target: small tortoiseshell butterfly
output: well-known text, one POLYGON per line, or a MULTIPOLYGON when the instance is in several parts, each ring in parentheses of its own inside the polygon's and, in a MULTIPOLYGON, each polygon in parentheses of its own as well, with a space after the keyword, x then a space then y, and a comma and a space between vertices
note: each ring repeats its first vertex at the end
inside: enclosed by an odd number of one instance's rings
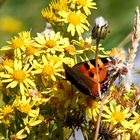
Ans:
MULTIPOLYGON (((98 95, 98 82, 96 68, 96 64, 95 59, 93 59, 91 60, 79 63, 73 66, 72 68, 67 65, 68 64, 63 64, 64 70, 65 68, 65 73, 66 79, 70 81, 73 84, 82 92, 87 95, 91 95, 91 96, 96 98, 98 95)), ((105 93, 107 90, 110 84, 110 80, 112 71, 112 67, 111 69, 110 67, 115 65, 115 60, 111 57, 104 57, 106 58, 102 58, 98 59, 98 66, 99 70, 100 84, 101 94, 105 93)), ((114 76, 118 76, 118 72, 117 71, 114 75, 114 76)))

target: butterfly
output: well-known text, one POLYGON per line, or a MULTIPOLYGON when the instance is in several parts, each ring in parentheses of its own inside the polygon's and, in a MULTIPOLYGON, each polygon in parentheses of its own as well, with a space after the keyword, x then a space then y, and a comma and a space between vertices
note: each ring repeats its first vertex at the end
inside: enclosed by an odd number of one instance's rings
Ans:
MULTIPOLYGON (((72 83, 74 85, 83 93, 87 95, 89 95, 96 98, 98 95, 99 97, 98 88, 98 78, 96 70, 96 63, 95 59, 92 59, 92 60, 81 62, 73 66, 72 68, 67 65, 68 64, 63 63, 63 65, 65 72, 66 79, 72 83)), ((116 78, 119 74, 119 70, 115 71, 116 69, 115 65, 116 63, 115 59, 114 59, 111 57, 107 57, 103 58, 99 58, 97 62, 98 64, 99 77, 100 89, 101 94, 105 93, 110 85, 110 80, 112 76, 112 75, 116 78)))

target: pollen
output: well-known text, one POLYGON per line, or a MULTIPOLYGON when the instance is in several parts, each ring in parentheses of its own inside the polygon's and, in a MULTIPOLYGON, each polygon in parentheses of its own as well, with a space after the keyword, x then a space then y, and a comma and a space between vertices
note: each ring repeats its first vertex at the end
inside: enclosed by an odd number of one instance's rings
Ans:
POLYGON ((27 47, 25 52, 27 56, 28 54, 28 56, 31 55, 32 55, 38 51, 39 49, 35 47, 30 45, 30 46, 27 47))
POLYGON ((5 116, 10 113, 12 112, 12 106, 8 105, 6 105, 3 109, 3 115, 5 116))
POLYGON ((21 112, 28 113, 31 111, 31 106, 27 103, 22 103, 19 107, 19 109, 21 112))
POLYGON ((22 39, 18 38, 14 38, 11 40, 11 44, 14 49, 19 48, 22 46, 23 46, 24 43, 22 39))
POLYGON ((47 48, 54 48, 56 46, 56 42, 52 39, 49 39, 45 44, 47 48))
POLYGON ((74 25, 79 25, 81 21, 80 16, 73 12, 70 12, 68 16, 68 19, 66 20, 70 21, 68 22, 74 25))
POLYGON ((91 48, 91 44, 87 42, 84 42, 84 48, 86 49, 90 49, 91 48))
POLYGON ((117 111, 112 113, 112 117, 110 117, 115 119, 115 121, 120 122, 121 122, 125 120, 124 116, 121 112, 117 111))
POLYGON ((12 73, 14 74, 12 74, 14 79, 19 82, 23 82, 26 78, 26 73, 22 70, 17 70, 12 73))
POLYGON ((52 75, 54 72, 54 70, 52 66, 48 65, 44 66, 44 68, 42 72, 43 75, 52 75))
POLYGON ((64 49, 66 49, 66 52, 71 53, 69 54, 75 55, 76 51, 75 46, 71 45, 70 45, 64 49))

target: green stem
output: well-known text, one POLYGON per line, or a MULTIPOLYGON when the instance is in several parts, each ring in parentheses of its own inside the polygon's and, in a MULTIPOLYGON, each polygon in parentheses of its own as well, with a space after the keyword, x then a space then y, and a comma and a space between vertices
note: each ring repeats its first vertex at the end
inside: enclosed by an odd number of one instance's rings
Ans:
POLYGON ((99 68, 98 65, 98 57, 99 45, 99 41, 101 40, 97 39, 96 42, 96 49, 95 56, 96 68, 97 78, 98 84, 97 82, 98 86, 98 91, 99 97, 101 100, 101 105, 98 119, 97 123, 96 130, 94 138, 94 140, 97 140, 100 126, 101 119, 101 115, 103 110, 104 99, 101 97, 100 84, 99 68))
POLYGON ((98 90, 99 98, 101 99, 100 85, 100 80, 99 71, 98 62, 98 58, 99 44, 99 40, 97 38, 96 42, 96 46, 95 57, 96 68, 97 80, 98 84, 97 82, 98 86, 98 90))
POLYGON ((104 101, 106 96, 103 96, 105 97, 101 99, 101 103, 100 110, 97 122, 96 130, 94 140, 97 140, 99 132, 100 124, 101 120, 101 116, 103 109, 104 105, 104 101))

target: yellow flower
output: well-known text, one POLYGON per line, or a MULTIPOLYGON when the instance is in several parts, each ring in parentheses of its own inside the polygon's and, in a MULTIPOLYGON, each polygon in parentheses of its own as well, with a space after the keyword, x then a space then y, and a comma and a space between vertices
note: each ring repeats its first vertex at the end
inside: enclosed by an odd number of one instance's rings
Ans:
POLYGON ((30 133, 30 129, 35 126, 41 123, 43 121, 36 118, 31 118, 29 119, 28 115, 27 117, 23 119, 25 126, 24 130, 26 130, 28 134, 30 133))
POLYGON ((38 107, 36 108, 34 107, 36 103, 36 102, 34 99, 33 101, 31 97, 26 98, 28 97, 24 96, 23 97, 22 95, 21 100, 19 96, 17 96, 13 104, 13 106, 17 108, 17 109, 23 113, 24 113, 31 117, 37 117, 39 114, 39 108, 38 107))
POLYGON ((27 137, 27 134, 24 134, 24 131, 26 130, 22 129, 20 131, 15 134, 11 135, 11 140, 21 140, 27 137))
POLYGON ((41 11, 42 14, 45 19, 50 23, 55 25, 56 23, 58 26, 58 20, 61 18, 59 14, 57 13, 60 11, 65 10, 63 11, 68 11, 67 0, 59 0, 61 1, 56 0, 52 0, 52 1, 49 6, 49 7, 46 8, 41 11))
POLYGON ((53 12, 53 11, 48 8, 46 8, 41 11, 43 17, 48 21, 53 21, 54 20, 54 16, 55 16, 53 12))
POLYGON ((130 133, 126 132, 124 132, 120 135, 122 135, 122 139, 120 140, 132 140, 130 139, 131 137, 130 133))
POLYGON ((31 79, 32 77, 31 76, 32 66, 31 68, 29 64, 26 64, 23 66, 21 61, 19 61, 15 59, 13 68, 10 67, 6 65, 4 66, 5 68, 5 72, 0 72, 1 81, 4 83, 8 83, 9 84, 5 87, 8 88, 14 88, 19 85, 21 94, 24 94, 26 90, 30 87, 34 87, 36 86, 32 79, 31 79))
POLYGON ((52 0, 51 5, 50 3, 50 8, 54 10, 53 11, 57 13, 57 12, 62 10, 67 11, 68 10, 67 1, 68 0, 58 0, 60 1, 56 0, 52 0))
POLYGON ((19 39, 20 37, 23 41, 25 46, 26 47, 34 42, 32 39, 31 34, 31 32, 29 31, 25 31, 21 32, 17 35, 19 35, 19 39))
POLYGON ((3 115, 5 116, 10 113, 13 112, 13 107, 11 105, 7 105, 3 107, 3 115))
POLYGON ((65 78, 62 76, 64 75, 59 74, 63 71, 62 64, 63 61, 62 60, 60 61, 56 61, 56 57, 53 57, 52 55, 51 60, 49 55, 47 59, 45 55, 42 55, 42 64, 38 63, 35 59, 33 62, 34 67, 36 70, 32 73, 37 74, 41 74, 42 78, 45 79, 49 80, 52 79, 54 81, 56 81, 56 76, 59 77, 65 78))
POLYGON ((5 47, 5 46, 1 49, 4 50, 11 50, 12 49, 17 50, 18 53, 20 50, 24 50, 24 43, 22 39, 23 38, 16 37, 15 35, 15 37, 10 40, 12 41, 8 41, 9 44, 10 45, 5 47))
POLYGON ((27 46, 25 52, 26 56, 30 56, 35 55, 39 52, 40 49, 39 48, 32 45, 28 45, 30 46, 27 46))
POLYGON ((39 57, 41 53, 40 49, 41 50, 39 47, 35 47, 33 42, 32 44, 31 44, 27 46, 26 47, 25 51, 24 54, 25 52, 24 59, 25 61, 30 63, 31 65, 36 56, 37 59, 38 55, 39 57))
POLYGON ((89 97, 87 97, 86 100, 87 104, 86 113, 89 120, 95 119, 93 120, 97 121, 98 113, 99 115, 100 103, 101 105, 100 101, 94 100, 89 97))
POLYGON ((76 63, 77 65, 77 61, 76 58, 74 59, 75 58, 65 57, 63 60, 64 63, 69 65, 71 67, 75 65, 76 63))
POLYGON ((120 124, 125 128, 130 128, 132 124, 133 123, 128 122, 127 120, 131 115, 131 113, 129 113, 129 108, 127 108, 123 110, 121 106, 122 105, 114 106, 111 104, 110 103, 110 108, 105 107, 104 109, 106 113, 103 113, 102 116, 103 117, 105 118, 104 121, 111 122, 113 125, 120 124))
POLYGON ((67 61, 67 57, 63 56, 65 55, 61 53, 61 54, 57 56, 58 55, 53 55, 47 54, 47 58, 49 62, 50 61, 51 62, 52 60, 54 64, 55 63, 61 62, 61 64, 66 61, 67 61))
POLYGON ((23 32, 20 32, 18 35, 20 36, 15 36, 15 37, 10 40, 12 41, 7 41, 9 45, 5 46, 4 45, 1 49, 1 51, 14 50, 14 54, 16 58, 17 57, 19 59, 20 59, 22 54, 20 53, 23 52, 24 52, 26 48, 26 46, 30 45, 30 43, 31 45, 33 41, 32 40, 30 36, 30 32, 25 32, 27 31, 23 32))
POLYGON ((45 51, 43 52, 55 54, 57 52, 63 52, 64 50, 64 43, 65 43, 63 38, 62 37, 59 32, 55 34, 53 31, 52 34, 48 35, 49 34, 45 32, 44 34, 38 33, 36 38, 35 36, 35 40, 36 42, 35 47, 43 48, 41 49, 45 51))
POLYGON ((85 31, 83 30, 88 30, 89 23, 88 22, 86 19, 87 18, 80 10, 76 12, 72 11, 74 12, 70 11, 68 12, 64 11, 60 11, 59 13, 61 17, 62 15, 62 19, 58 21, 64 21, 64 22, 69 24, 67 30, 67 32, 71 32, 71 35, 74 36, 75 34, 75 32, 77 32, 79 36, 85 31))
POLYGON ((21 31, 18 35, 20 36, 15 36, 15 37, 10 40, 12 41, 7 41, 9 45, 8 46, 4 46, 1 50, 7 50, 16 49, 20 48, 21 50, 25 50, 25 46, 30 45, 28 44, 32 43, 32 40, 30 36, 30 32, 26 31, 28 32, 24 31, 22 33, 21 31))
MULTIPOLYGON (((81 37, 79 37, 79 40, 72 40, 73 44, 78 46, 79 48, 80 46, 80 50, 77 51, 80 53, 91 51, 95 53, 96 47, 97 46, 93 45, 92 44, 93 39, 90 37, 86 37, 85 39, 81 37)), ((100 53, 99 55, 100 57, 104 57, 107 56, 107 52, 105 52, 103 46, 102 48, 100 44, 99 46, 99 51, 102 51, 102 56, 100 53), (106 55, 103 55, 104 54, 106 55)))
POLYGON ((139 133, 140 135, 140 114, 136 113, 138 112, 133 112, 134 116, 131 121, 132 122, 135 124, 132 126, 133 131, 131 132, 135 133, 139 133))
MULTIPOLYGON (((73 43, 78 46, 82 48, 83 52, 85 50, 93 50, 91 51, 95 52, 96 48, 97 47, 92 45, 92 41, 93 39, 91 37, 87 38, 83 39, 85 38, 79 37, 79 41, 75 40, 73 40, 73 43)), ((99 50, 102 50, 104 48, 99 48, 99 50)))
POLYGON ((1 17, 0 20, 1 25, 0 28, 1 33, 2 32, 13 33, 18 32, 22 29, 23 25, 23 23, 19 20, 12 17, 5 16, 7 17, 1 17))
POLYGON ((77 8, 79 9, 83 8, 84 11, 86 15, 90 15, 91 13, 90 8, 93 9, 98 9, 95 7, 96 5, 95 1, 94 3, 93 0, 71 0, 72 2, 76 4, 77 8))
POLYGON ((74 45, 70 44, 65 48, 65 49, 68 54, 75 55, 76 53, 76 49, 74 45))
POLYGON ((13 61, 14 60, 8 59, 6 58, 3 62, 4 67, 6 65, 12 68, 14 66, 13 61))
POLYGON ((75 56, 77 54, 83 53, 84 52, 80 50, 76 50, 76 48, 73 43, 70 42, 69 39, 65 39, 65 49, 64 47, 65 51, 66 56, 68 54, 75 56))

